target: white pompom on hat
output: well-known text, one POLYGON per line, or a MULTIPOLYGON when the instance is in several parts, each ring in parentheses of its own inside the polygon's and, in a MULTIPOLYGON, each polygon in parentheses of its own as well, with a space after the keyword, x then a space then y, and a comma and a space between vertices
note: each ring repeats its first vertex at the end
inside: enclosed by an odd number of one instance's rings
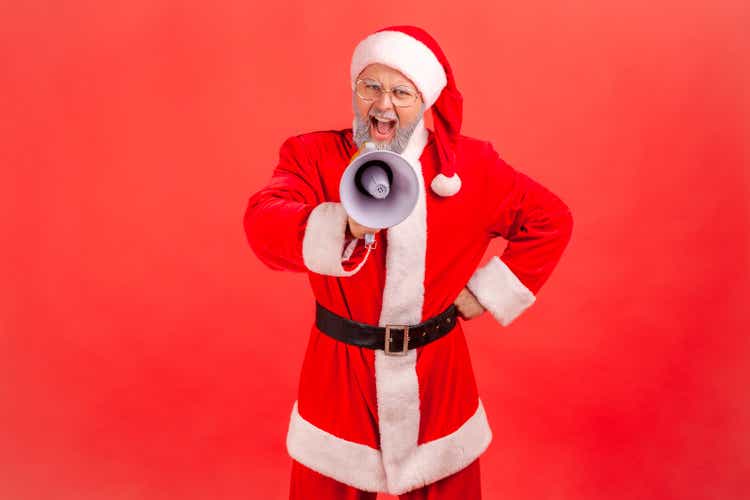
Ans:
POLYGON ((443 52, 435 40, 423 29, 413 26, 402 25, 386 27, 375 32, 360 42, 354 50, 350 70, 352 89, 356 84, 356 79, 363 69, 370 64, 379 63, 389 66, 401 72, 413 82, 422 94, 426 107, 432 110, 439 161, 440 172, 431 183, 431 189, 440 196, 452 196, 461 189, 461 180, 456 170, 456 149, 462 121, 463 98, 456 86, 451 68, 443 52))

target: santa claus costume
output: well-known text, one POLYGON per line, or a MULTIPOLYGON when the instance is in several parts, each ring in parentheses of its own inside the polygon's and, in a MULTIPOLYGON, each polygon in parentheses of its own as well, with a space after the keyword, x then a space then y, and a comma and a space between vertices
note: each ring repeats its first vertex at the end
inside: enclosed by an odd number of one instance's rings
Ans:
MULTIPOLYGON (((257 256, 271 269, 306 272, 317 303, 337 315, 370 325, 414 325, 444 312, 466 286, 502 327, 509 324, 534 302, 539 289, 552 273, 572 235, 572 211, 557 195, 502 160, 490 142, 460 135, 462 100, 449 65, 440 47, 424 30, 411 26, 391 26, 371 34, 356 46, 350 68, 352 89, 361 70, 371 63, 381 63, 399 70, 416 85, 434 119, 434 131, 419 122, 402 154, 408 160, 419 180, 419 195, 415 208, 403 222, 377 233, 374 247, 351 237, 339 195, 339 179, 358 149, 351 129, 318 131, 289 137, 280 148, 280 159, 267 185, 250 197, 243 221, 249 244, 257 256), (480 267, 480 261, 492 238, 499 236, 509 241, 503 253, 480 267)), ((403 496, 432 488, 446 493, 441 498, 478 498, 478 459, 491 442, 492 434, 477 388, 461 321, 448 334, 399 356, 338 341, 311 324, 297 396, 291 407, 286 447, 293 460, 292 498, 373 498, 377 491, 403 496), (472 481, 473 493, 467 493, 460 481, 472 481)))

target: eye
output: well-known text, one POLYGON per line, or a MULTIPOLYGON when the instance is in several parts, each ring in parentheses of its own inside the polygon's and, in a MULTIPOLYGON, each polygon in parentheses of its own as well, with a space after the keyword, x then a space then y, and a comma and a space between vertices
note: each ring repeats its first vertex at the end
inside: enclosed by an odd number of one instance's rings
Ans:
POLYGON ((362 82, 366 89, 375 90, 381 88, 379 82, 376 81, 371 79, 363 79, 362 82))
POLYGON ((397 88, 392 92, 398 97, 407 97, 412 95, 410 91, 409 91, 405 89, 397 88))

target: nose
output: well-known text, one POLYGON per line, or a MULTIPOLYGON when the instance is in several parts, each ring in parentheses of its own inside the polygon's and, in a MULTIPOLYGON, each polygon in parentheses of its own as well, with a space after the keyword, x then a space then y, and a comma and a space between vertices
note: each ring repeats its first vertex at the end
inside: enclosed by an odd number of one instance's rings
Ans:
POLYGON ((395 108, 391 100, 391 94, 386 92, 382 92, 380 98, 375 101, 375 104, 378 109, 383 111, 395 108))

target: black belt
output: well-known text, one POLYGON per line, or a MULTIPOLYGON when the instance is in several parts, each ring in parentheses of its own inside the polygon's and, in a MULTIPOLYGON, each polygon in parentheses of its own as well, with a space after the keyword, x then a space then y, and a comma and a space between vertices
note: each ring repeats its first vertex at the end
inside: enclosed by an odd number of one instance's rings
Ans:
POLYGON ((457 323, 457 310, 454 303, 443 312, 421 323, 414 325, 403 325, 389 324, 383 327, 357 322, 340 316, 325 308, 316 301, 316 326, 320 331, 333 338, 346 343, 372 349, 382 349, 389 355, 406 355, 408 350, 425 345, 449 333, 457 323))

